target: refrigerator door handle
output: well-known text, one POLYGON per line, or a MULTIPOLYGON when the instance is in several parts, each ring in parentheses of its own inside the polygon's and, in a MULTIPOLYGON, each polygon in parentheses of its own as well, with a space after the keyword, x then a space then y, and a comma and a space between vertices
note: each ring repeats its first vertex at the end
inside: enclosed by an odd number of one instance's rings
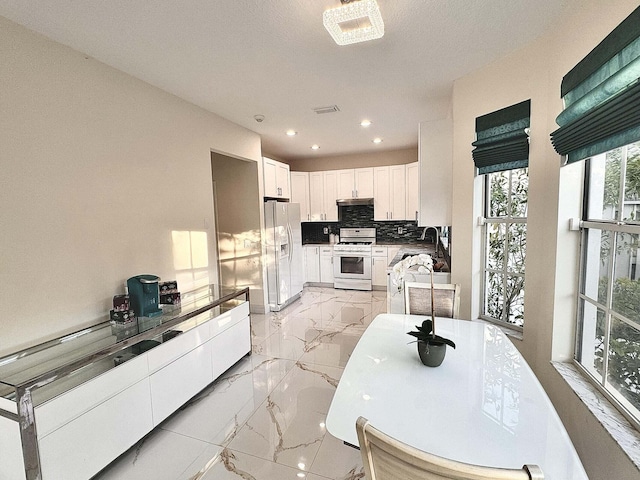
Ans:
POLYGON ((287 233, 289 244, 289 263, 291 264, 293 260, 294 245, 293 242, 293 235, 291 225, 290 223, 287 223, 287 233))

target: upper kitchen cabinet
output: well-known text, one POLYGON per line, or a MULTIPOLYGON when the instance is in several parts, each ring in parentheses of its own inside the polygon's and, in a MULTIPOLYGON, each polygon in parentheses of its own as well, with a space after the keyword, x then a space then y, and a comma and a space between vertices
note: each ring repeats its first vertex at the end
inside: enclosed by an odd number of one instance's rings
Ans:
POLYGON ((391 220, 406 220, 406 182, 405 165, 392 165, 394 166, 374 167, 374 220, 378 221, 391 220))
POLYGON ((337 191, 338 199, 365 198, 372 198, 374 191, 374 168, 359 168, 357 169, 346 169, 336 171, 338 180, 337 191))
POLYGON ((290 169, 288 165, 263 156, 264 196, 269 198, 288 199, 290 198, 290 169))
POLYGON ((309 172, 309 208, 311 221, 338 221, 338 211, 336 201, 338 199, 337 192, 337 171, 319 171, 319 172, 309 172))
POLYGON ((300 204, 300 217, 301 222, 305 222, 310 221, 310 211, 309 206, 310 202, 309 185, 309 172, 290 172, 291 184, 291 202, 300 204))
POLYGON ((406 165, 406 220, 419 221, 419 161, 406 165))
POLYGON ((442 120, 419 123, 419 151, 420 177, 419 226, 440 225, 451 225, 452 215, 452 165, 453 157, 452 153, 453 135, 452 118, 442 120))

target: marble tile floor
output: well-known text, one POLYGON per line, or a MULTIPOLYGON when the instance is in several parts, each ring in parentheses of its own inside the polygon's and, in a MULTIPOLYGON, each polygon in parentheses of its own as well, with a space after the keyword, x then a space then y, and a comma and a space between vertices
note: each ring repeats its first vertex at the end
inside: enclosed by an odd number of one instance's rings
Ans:
POLYGON ((352 480, 365 478, 359 451, 347 446, 326 431, 325 420, 334 392, 349 357, 362 333, 375 316, 386 311, 386 292, 366 292, 306 287, 301 298, 280 312, 274 312, 264 315, 252 314, 252 355, 245 357, 215 382, 200 393, 146 437, 97 475, 93 480, 121 480, 142 479, 165 480, 299 480, 352 480))

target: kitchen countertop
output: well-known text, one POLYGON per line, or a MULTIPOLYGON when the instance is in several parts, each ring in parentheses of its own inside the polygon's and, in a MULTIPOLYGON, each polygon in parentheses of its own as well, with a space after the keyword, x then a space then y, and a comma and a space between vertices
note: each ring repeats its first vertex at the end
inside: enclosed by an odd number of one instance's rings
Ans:
MULTIPOLYGON (((402 246, 398 252, 388 265, 388 271, 391 271, 394 266, 403 259, 403 256, 407 254, 416 255, 424 253, 429 254, 434 254, 436 249, 435 248, 435 244, 425 244, 421 245, 409 244, 405 246, 402 246)), ((442 258, 441 261, 445 261, 442 258)))

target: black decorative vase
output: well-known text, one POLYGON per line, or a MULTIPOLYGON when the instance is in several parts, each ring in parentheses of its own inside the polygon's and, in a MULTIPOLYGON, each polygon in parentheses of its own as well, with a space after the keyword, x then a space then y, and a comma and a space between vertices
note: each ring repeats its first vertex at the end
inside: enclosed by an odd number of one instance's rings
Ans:
POLYGON ((417 344, 418 352, 420 359, 424 365, 431 367, 435 367, 439 366, 443 362, 446 352, 447 344, 432 345, 422 341, 418 341, 417 344))

